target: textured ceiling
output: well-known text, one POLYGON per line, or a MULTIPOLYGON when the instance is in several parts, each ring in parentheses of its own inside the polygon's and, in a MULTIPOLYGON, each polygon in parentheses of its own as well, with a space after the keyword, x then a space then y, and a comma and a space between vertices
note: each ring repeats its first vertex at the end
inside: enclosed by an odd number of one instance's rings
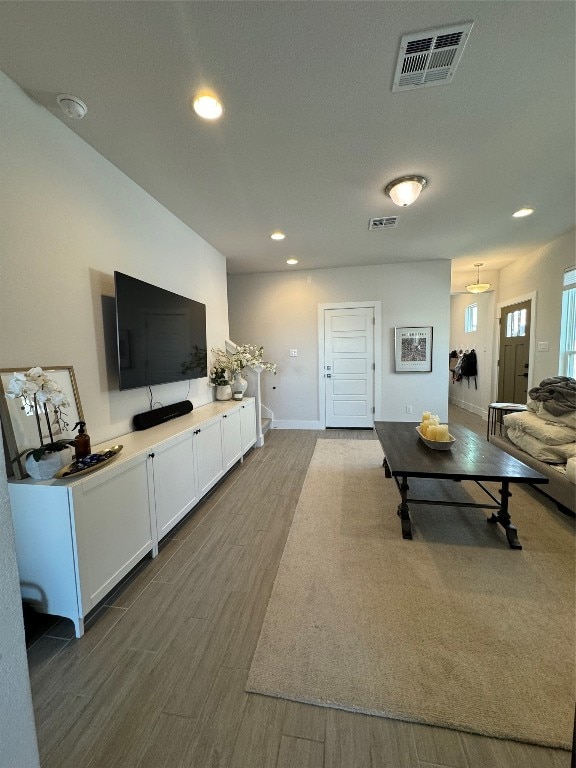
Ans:
POLYGON ((295 255, 302 269, 451 258, 455 291, 475 278, 474 261, 483 261, 490 272, 571 229, 575 223, 575 6, 573 2, 512 0, 471 2, 329 1, 93 2, 0 2, 0 68, 68 126, 226 256, 230 273, 288 270, 285 259, 295 255), (469 21, 475 24, 452 83, 393 94, 392 83, 402 34, 469 21), (418 201, 408 209, 397 208, 383 193, 383 186, 398 175, 422 173, 430 182, 418 201), (218 124, 203 123, 189 109, 190 96, 202 85, 215 89, 224 101, 225 115, 218 124), (60 111, 55 97, 65 91, 86 101, 89 112, 82 122, 67 119, 60 111), (396 229, 368 231, 370 217, 399 215, 396 229), (512 219, 512 212, 527 204, 537 211, 529 219, 512 219), (286 231, 286 241, 274 244, 268 236, 276 228, 286 231))

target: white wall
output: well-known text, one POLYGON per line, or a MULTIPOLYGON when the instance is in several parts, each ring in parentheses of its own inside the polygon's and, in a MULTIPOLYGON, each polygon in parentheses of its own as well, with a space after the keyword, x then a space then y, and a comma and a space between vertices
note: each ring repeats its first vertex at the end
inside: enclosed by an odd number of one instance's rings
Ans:
POLYGON ((39 765, 39 761, 26 655, 21 601, 14 543, 14 537, 4 462, 3 445, 0 437, 0 633, 0 768, 34 768, 39 765))
POLYGON ((468 293, 451 296, 451 309, 450 350, 475 350, 478 364, 478 374, 476 378, 477 390, 473 379, 464 378, 458 382, 453 382, 450 376, 449 395, 450 402, 486 418, 488 405, 492 400, 493 356, 493 341, 494 335, 496 294, 494 290, 486 293, 475 295, 468 293), (466 307, 474 303, 478 306, 478 323, 476 332, 465 333, 464 328, 466 307))
MULTIPOLYGON (((222 345, 228 334, 225 258, 48 112, 27 97, 10 79, 0 73, 0 286, 1 368, 58 365, 74 365, 88 431, 94 444, 131 431, 131 416, 148 408, 147 389, 118 392, 114 344, 113 271, 117 270, 207 304, 208 347, 222 345)), ((188 382, 153 387, 154 399, 166 405, 187 398, 188 382)), ((196 407, 213 399, 213 391, 204 379, 191 382, 189 397, 196 407)))
POLYGON ((382 309, 382 332, 380 341, 382 357, 382 399, 376 406, 376 415, 384 420, 399 421, 420 417, 421 411, 428 409, 438 413, 442 419, 447 419, 450 288, 450 261, 430 261, 415 263, 303 271, 228 276, 228 293, 231 338, 238 343, 264 344, 264 358, 278 363, 278 375, 262 374, 262 401, 274 411, 274 423, 282 427, 301 426, 316 428, 321 420, 319 404, 318 304, 380 300, 382 309), (394 373, 393 326, 421 326, 433 326, 433 372, 425 374, 394 373), (407 417, 405 407, 408 403, 413 406, 413 417, 407 417), (289 357, 289 349, 298 349, 298 358, 289 357))

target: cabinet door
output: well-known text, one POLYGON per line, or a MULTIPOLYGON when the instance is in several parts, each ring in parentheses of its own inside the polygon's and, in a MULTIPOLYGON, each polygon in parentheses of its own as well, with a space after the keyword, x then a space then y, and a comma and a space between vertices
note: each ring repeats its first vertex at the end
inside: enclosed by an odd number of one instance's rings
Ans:
POLYGON ((194 446, 192 433, 189 432, 152 449, 151 454, 153 465, 154 499, 156 518, 157 537, 159 542, 170 530, 197 502, 196 479, 196 470, 194 462, 194 446))
POLYGON ((9 489, 18 565, 22 596, 33 604, 36 609, 42 612, 66 617, 73 620, 77 628, 77 637, 81 634, 81 620, 86 611, 82 605, 76 566, 78 560, 70 507, 69 488, 61 486, 48 486, 43 484, 9 483, 9 489))
POLYGON ((198 497, 200 498, 223 476, 222 431, 222 419, 219 417, 213 420, 203 423, 201 427, 194 431, 194 451, 196 460, 198 497))
POLYGON ((222 440, 223 460, 224 472, 229 469, 242 457, 241 442, 241 409, 239 408, 222 415, 222 440))
POLYGON ((153 547, 149 501, 147 465, 148 453, 135 457, 115 467, 95 473, 73 487, 72 491, 81 589, 84 612, 88 611, 104 597, 153 547))
POLYGON ((240 411, 241 417, 241 426, 242 454, 244 454, 256 441, 256 426, 255 405, 255 401, 251 399, 242 404, 240 411))

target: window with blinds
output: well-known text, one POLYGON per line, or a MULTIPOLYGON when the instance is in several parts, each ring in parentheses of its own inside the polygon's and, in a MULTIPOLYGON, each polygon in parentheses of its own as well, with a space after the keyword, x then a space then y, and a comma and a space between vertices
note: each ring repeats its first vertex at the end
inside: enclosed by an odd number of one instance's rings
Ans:
POLYGON ((569 376, 576 379, 576 267, 572 267, 565 270, 563 277, 562 310, 560 342, 559 375, 569 376))

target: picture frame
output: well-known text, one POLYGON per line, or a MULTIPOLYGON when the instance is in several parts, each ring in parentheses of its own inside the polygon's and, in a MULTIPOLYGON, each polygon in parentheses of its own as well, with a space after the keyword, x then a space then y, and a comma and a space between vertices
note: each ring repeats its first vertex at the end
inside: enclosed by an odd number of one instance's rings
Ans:
MULTIPOLYGON (((33 366, 15 366, 17 367, 0 369, 0 418, 4 439, 5 456, 7 475, 19 479, 29 477, 25 467, 23 452, 39 447, 38 421, 33 414, 26 414, 21 398, 7 399, 6 394, 10 379, 17 373, 26 373, 33 366)), ((62 409, 62 417, 57 424, 52 424, 52 431, 55 440, 75 438, 74 426, 80 421, 85 421, 73 366, 41 366, 44 373, 59 384, 70 403, 70 407, 62 409)), ((49 440, 49 436, 43 434, 43 439, 49 440)))
POLYGON ((420 372, 427 373, 432 371, 433 326, 412 326, 410 327, 395 327, 394 331, 395 351, 395 372, 420 372))

